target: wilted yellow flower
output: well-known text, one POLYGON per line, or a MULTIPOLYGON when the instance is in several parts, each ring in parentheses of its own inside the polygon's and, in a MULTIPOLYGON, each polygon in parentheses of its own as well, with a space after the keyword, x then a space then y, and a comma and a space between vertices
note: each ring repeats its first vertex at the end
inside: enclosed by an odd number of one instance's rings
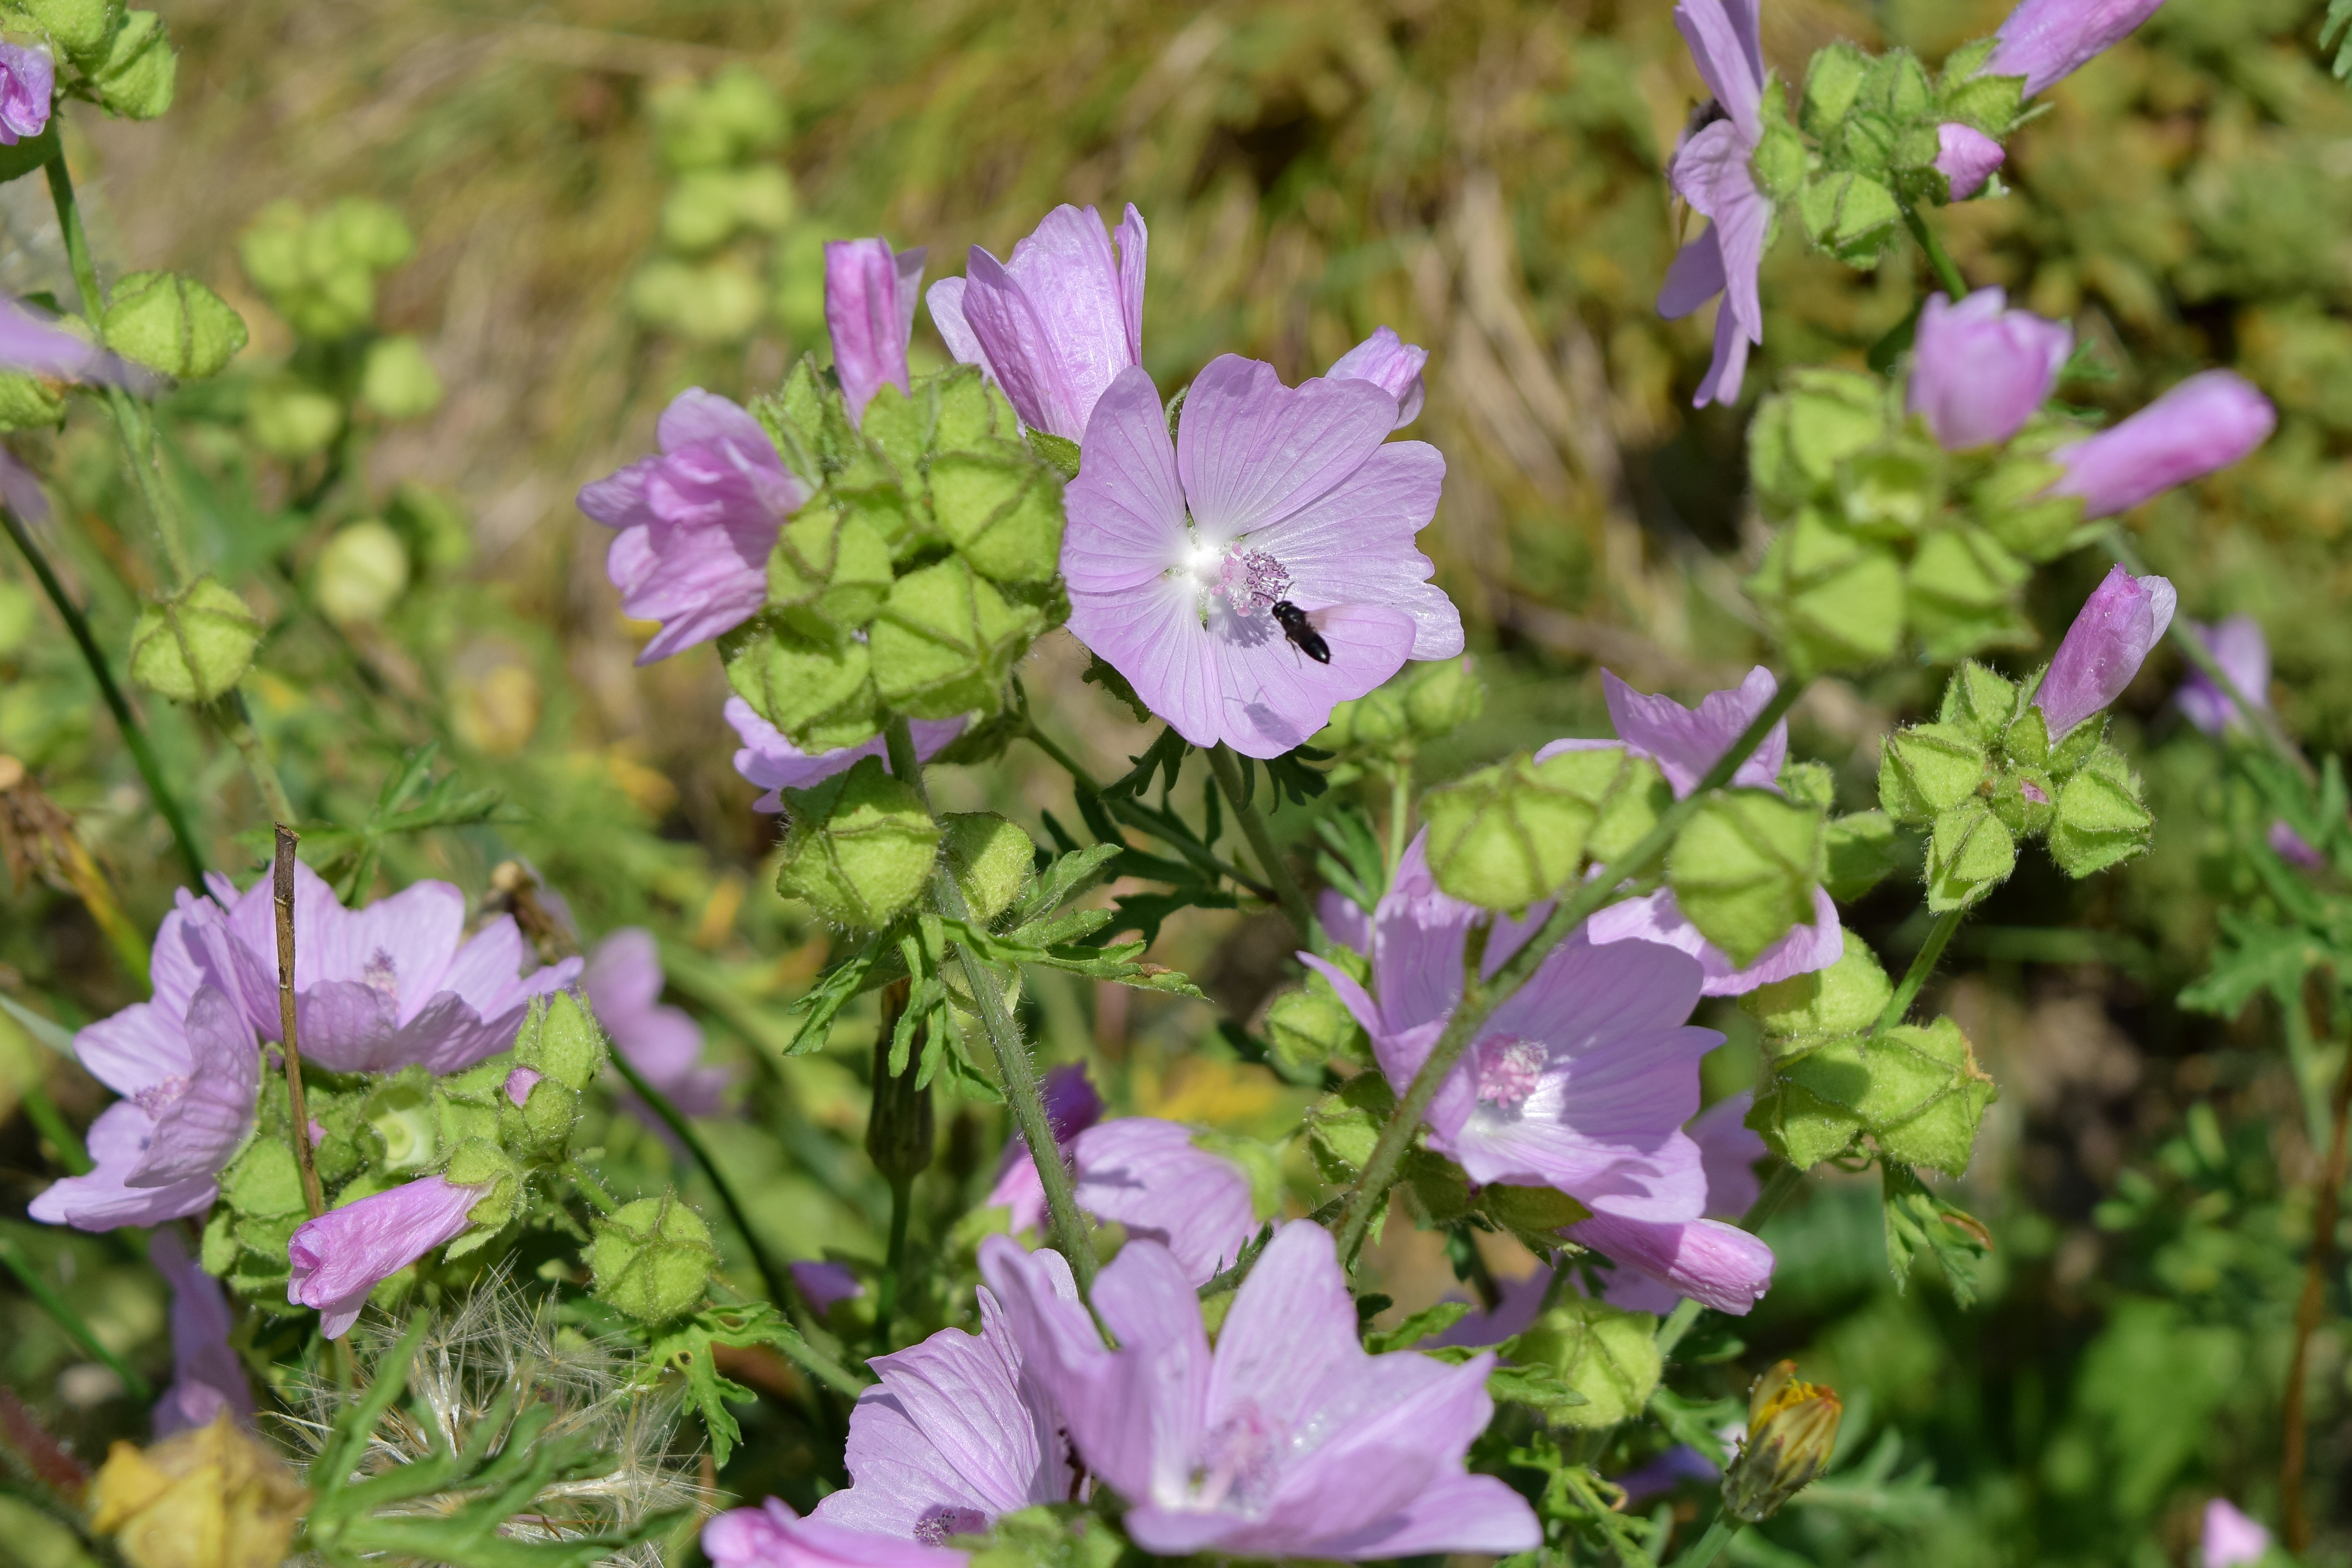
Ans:
POLYGON ((1795 1362, 1783 1360, 1759 1377, 1751 1389, 1748 1429, 1724 1478, 1722 1490, 1727 1509, 1738 1519, 1753 1523, 1769 1518, 1827 1467, 1834 1448, 1843 1406, 1832 1390, 1797 1380, 1795 1362))
POLYGON ((209 1427, 185 1431, 144 1449, 127 1442, 116 1442, 91 1486, 92 1529, 113 1537, 123 1559, 134 1568, 278 1568, 310 1496, 270 1452, 224 1413, 209 1427))

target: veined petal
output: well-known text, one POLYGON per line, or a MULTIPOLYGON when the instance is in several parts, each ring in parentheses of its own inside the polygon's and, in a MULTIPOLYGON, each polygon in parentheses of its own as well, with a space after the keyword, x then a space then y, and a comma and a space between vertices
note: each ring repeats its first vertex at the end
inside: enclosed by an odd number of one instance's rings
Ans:
POLYGON ((1177 468, 1198 534, 1211 544, 1224 545, 1242 534, 1270 527, 1326 493, 1361 466, 1383 442, 1395 423, 1396 402, 1370 382, 1313 379, 1294 389, 1284 386, 1272 366, 1229 354, 1212 361, 1188 391, 1177 436, 1177 468))
POLYGON ((1208 641, 1216 659, 1223 701, 1221 737, 1244 755, 1263 758, 1283 755, 1324 728, 1336 704, 1364 695, 1393 675, 1412 654, 1417 625, 1406 612, 1378 604, 1347 604, 1310 612, 1309 622, 1325 641, 1329 662, 1319 664, 1291 644, 1269 614, 1237 618, 1220 602, 1213 611, 1208 641))

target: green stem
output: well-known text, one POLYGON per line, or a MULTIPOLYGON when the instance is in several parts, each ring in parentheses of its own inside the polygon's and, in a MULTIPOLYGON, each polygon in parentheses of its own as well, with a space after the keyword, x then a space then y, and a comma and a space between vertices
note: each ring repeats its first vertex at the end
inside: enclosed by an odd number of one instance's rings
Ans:
POLYGON ((1100 784, 1076 758, 1025 718, 1022 734, 1066 772, 1080 791, 1097 800, 1119 821, 1175 847, 1181 855, 1214 874, 1221 876, 1269 903, 1276 901, 1275 890, 1241 872, 1189 834, 1179 837, 1167 824, 1129 799, 1105 796, 1100 784))
POLYGON ((601 1178, 578 1158, 574 1157, 566 1161, 562 1169, 599 1214, 610 1216, 621 1207, 620 1200, 605 1186, 601 1178))
MULTIPOLYGON (((122 388, 109 386, 103 394, 142 496, 165 554, 176 587, 184 587, 192 575, 184 544, 178 532, 176 515, 163 504, 154 466, 152 434, 143 412, 122 388)), ((103 319, 106 304, 89 249, 62 146, 43 166, 85 317, 95 332, 103 319)))
POLYGON ((1442 1084, 1495 1011, 1533 977, 1539 966, 1570 933, 1614 897, 1625 883, 1648 874, 1707 795, 1727 783, 1801 696, 1804 682, 1787 682, 1691 792, 1664 811, 1653 831, 1558 905, 1538 932, 1487 981, 1472 967, 1465 976, 1464 997, 1382 1131, 1350 1192, 1336 1233, 1340 1257, 1351 1267, 1410 1144, 1442 1084))
POLYGON ((889 1336, 903 1270, 911 1205, 911 1178, 900 1177, 891 1182, 892 1209, 885 1261, 877 1285, 874 1336, 877 1354, 886 1353, 892 1347, 889 1336))
POLYGON ((1919 244, 1948 297, 1957 303, 1969 292, 1965 278, 1922 216, 1915 210, 1907 206, 1903 209, 1904 219, 1916 241, 1919 244))
POLYGON ((160 764, 79 606, 70 598, 47 559, 13 509, 0 507, 0 527, 5 527, 64 622, 94 677, 155 806, 170 828, 192 883, 201 887, 207 865, 178 801, 164 783, 160 764))
POLYGON ((1902 1022, 1945 948, 1966 916, 1965 906, 1944 911, 1935 920, 1920 950, 1914 957, 1902 980, 1889 998, 1872 1031, 1873 1040, 1902 1022))
MULTIPOLYGON (((2183 656, 2230 698, 2251 730, 2308 783, 2315 783, 2318 778, 2309 760, 2295 745, 2266 702, 2242 689, 2184 617, 2175 615, 2167 636, 2183 656)), ((2119 527, 2108 529, 2105 539, 2111 558, 2135 576, 2146 575, 2147 568, 2119 527)))
MULTIPOLYGON (((614 1050, 608 1058, 614 1067, 694 1157, 711 1183, 736 1228, 742 1236, 773 1301, 797 1318, 806 1317, 810 1309, 787 1270, 777 1268, 761 1241, 734 1187, 694 1127, 668 1098, 652 1085, 624 1054, 614 1050)), ((833 1390, 853 1398, 866 1386, 856 1375, 833 1362, 798 1334, 785 1350, 808 1371, 833 1390)))
POLYGON ((126 1386, 142 1404, 154 1399, 152 1385, 97 1338, 75 1310, 43 1279, 12 1238, 0 1236, 0 1260, 66 1333, 89 1353, 117 1374, 126 1386))
MULTIPOLYGON (((1622 1516, 1611 1507, 1593 1484, 1591 1471, 1583 1464, 1571 1464, 1557 1472, 1580 1505, 1594 1516, 1595 1523, 1608 1538, 1624 1568, 1654 1568, 1651 1559, 1633 1537, 1622 1516)), ((1550 1561, 1552 1553, 1544 1553, 1544 1557, 1550 1561)))
POLYGON ((242 757, 260 793, 269 821, 289 825, 299 821, 280 777, 255 727, 242 691, 235 689, 212 707, 213 716, 242 757))
POLYGON ((1674 1563, 1673 1568, 1706 1568, 1745 1523, 1727 1510, 1719 1511, 1705 1534, 1674 1563))
POLYGON ((1412 789, 1413 775, 1411 762, 1401 758, 1391 762, 1391 803, 1387 867, 1389 881, 1393 883, 1407 846, 1412 817, 1412 789))
MULTIPOLYGON (((1051 1243, 1067 1260, 1082 1291, 1089 1290, 1099 1264, 1088 1231, 1076 1202, 1074 1186, 1043 1103, 1042 1092, 1026 1042, 1006 1008, 998 978, 986 963, 960 947, 957 956, 995 1060, 998 1076, 1045 1191, 1051 1243)), ((891 773, 914 789, 928 812, 931 809, 907 719, 894 716, 885 732, 891 773)), ((951 874, 943 870, 933 876, 933 892, 941 914, 961 921, 970 915, 961 890, 951 874)))
POLYGON ((1222 742, 1206 753, 1213 771, 1268 881, 1276 894, 1278 903, 1302 944, 1312 944, 1314 921, 1311 906, 1274 843, 1266 824, 1244 789, 1239 765, 1230 747, 1222 742))

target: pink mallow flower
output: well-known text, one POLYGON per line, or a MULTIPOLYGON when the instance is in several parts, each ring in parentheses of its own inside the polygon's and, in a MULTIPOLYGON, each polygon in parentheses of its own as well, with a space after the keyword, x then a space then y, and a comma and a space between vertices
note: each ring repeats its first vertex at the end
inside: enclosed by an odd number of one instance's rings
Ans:
POLYGON ((687 1012, 660 1003, 666 982, 656 941, 651 931, 631 927, 611 932, 589 956, 579 981, 595 1016, 619 1053, 687 1116, 710 1116, 720 1109, 723 1093, 733 1075, 728 1068, 702 1065, 703 1033, 687 1012))
POLYGON ((1619 1266, 1607 1282, 1605 1297, 1613 1306, 1663 1315, 1686 1294, 1727 1312, 1744 1312, 1767 1289, 1776 1262, 1769 1246, 1736 1225, 1761 1190, 1753 1166, 1768 1153, 1762 1139, 1744 1124, 1753 1095, 1744 1092, 1717 1103, 1686 1124, 1685 1131, 1699 1148, 1706 1186, 1706 1215, 1700 1221, 1661 1225, 1605 1215, 1565 1228, 1564 1235, 1607 1256, 1619 1266))
POLYGON ((2032 702, 2042 709, 2049 737, 2054 742, 2085 719, 2112 705, 2132 682, 2147 655, 2163 638, 2174 613, 2178 597, 2168 580, 2155 576, 2134 578, 2118 564, 2087 600, 2053 657, 2032 702))
POLYGON ((1386 443, 1400 411, 1396 399, 1372 381, 1323 378, 1285 388, 1271 366, 1226 354, 1211 363, 1189 388, 1177 439, 1171 443, 1159 392, 1142 369, 1124 371, 1103 396, 1087 428, 1080 473, 1066 489, 1068 522, 1062 556, 1074 634, 1126 676, 1148 706, 1198 747, 1226 743, 1252 758, 1278 757, 1323 727, 1335 704, 1369 693, 1412 659, 1451 658, 1464 647, 1461 621, 1412 539, 1433 517, 1445 467, 1436 449, 1420 442, 1386 443))
POLYGON ((1953 121, 1938 125, 1939 152, 1932 166, 1948 179, 1948 200, 1962 201, 1975 194, 2005 161, 2005 151, 2000 142, 1969 126, 1953 121))
MULTIPOLYGON (((1000 1516, 1034 1505, 1071 1501, 1077 1480, 1063 1433, 1064 1420, 1051 1393, 1024 1364, 1022 1349, 994 1294, 983 1285, 977 1292, 982 1331, 976 1335, 949 1327, 915 1346, 868 1361, 879 1382, 861 1393, 851 1416, 845 1459, 853 1484, 823 1499, 812 1515, 813 1521, 936 1547, 952 1536, 984 1533, 1000 1516)), ((1055 1302, 1084 1310, 1067 1265, 1057 1254, 1045 1253, 1034 1267, 1055 1302)))
MULTIPOLYGON (((436 1073, 457 1072, 509 1048, 531 1000, 572 984, 583 967, 578 956, 540 968, 511 916, 500 915, 467 937, 465 895, 452 883, 427 880, 361 909, 346 910, 327 883, 299 860, 295 864, 298 1027, 303 1057, 332 1071, 392 1072, 415 1062, 436 1073)), ((240 894, 226 877, 212 873, 206 882, 235 937, 246 1016, 264 1040, 280 1038, 271 881, 264 876, 240 894)))
POLYGON ((1129 1538, 1153 1555, 1369 1559, 1458 1552, 1505 1555, 1538 1547, 1542 1531, 1527 1501, 1498 1479, 1465 1472, 1464 1456, 1493 1414, 1484 1385, 1495 1359, 1485 1354, 1454 1367, 1412 1350, 1370 1356, 1358 1343, 1356 1308, 1328 1230, 1302 1220, 1281 1228, 1238 1290, 1212 1350, 1192 1281, 1164 1247, 1132 1239, 1100 1273, 1091 1300, 1120 1348, 1111 1351, 1051 1262, 999 1236, 982 1242, 981 1268, 1020 1344, 1025 1365, 1056 1402, 1080 1463, 1130 1504, 1122 1524, 1129 1538))
MULTIPOLYGON (((2190 622, 2190 628, 2247 701, 2259 707, 2267 707, 2272 660, 2261 625, 2251 616, 2238 613, 2212 625, 2190 622)), ((2175 697, 2178 705, 2188 722, 2210 736, 2245 728, 2245 720, 2229 694, 2194 665, 2175 697)))
POLYGON ((216 905, 184 893, 158 931, 152 964, 152 1000, 135 1004, 77 1033, 73 1054, 96 1078, 124 1097, 100 1113, 89 1133, 93 1171, 57 1181, 33 1199, 27 1211, 34 1219, 95 1231, 127 1226, 147 1227, 208 1210, 217 1195, 217 1177, 254 1125, 261 1049, 237 996, 240 987, 233 940, 216 905))
POLYGON ((2072 351, 2073 330, 2026 311, 2007 309, 2004 290, 1989 287, 1955 304, 1939 293, 1929 295, 1918 319, 1908 396, 1909 411, 1923 417, 1938 444, 1950 452, 1967 451, 2005 442, 2030 420, 2050 395, 2072 351))
MULTIPOLYGON (((837 748, 812 755, 799 749, 740 696, 730 695, 724 704, 723 715, 745 745, 734 753, 733 763, 740 777, 768 791, 754 801, 754 810, 778 814, 785 810, 782 789, 806 789, 849 768, 866 756, 887 758, 886 740, 880 736, 856 747, 837 748)), ((947 720, 911 720, 910 727, 919 761, 928 763, 965 730, 968 719, 960 717, 947 720)))
MULTIPOLYGON (((1682 1126, 1699 1107, 1698 1061, 1723 1036, 1685 1023, 1701 993, 1702 966, 1687 954, 1650 940, 1602 948, 1581 927, 1548 955, 1532 977, 1495 1012, 1440 1088, 1427 1113, 1430 1147, 1455 1161, 1473 1183, 1554 1186, 1592 1211, 1591 1245, 1721 1310, 1743 1313, 1762 1292, 1772 1269, 1769 1250, 1735 1228, 1706 1220, 1709 1188, 1702 1149, 1682 1126)), ((1466 937, 1487 915, 1437 891, 1416 838, 1374 918, 1371 993, 1338 967, 1306 954, 1370 1035, 1378 1064, 1401 1094, 1424 1063, 1461 998, 1466 937)), ((1532 910, 1527 922, 1498 921, 1486 946, 1483 971, 1491 976, 1527 941, 1542 912, 1532 910)))
POLYGON ((167 1228, 153 1230, 148 1248, 151 1263, 163 1275, 173 1292, 170 1324, 174 1363, 174 1377, 155 1406, 152 1416, 153 1436, 159 1439, 183 1430, 208 1426, 224 1412, 250 1427, 257 1408, 246 1373, 228 1340, 234 1319, 221 1283, 191 1262, 176 1231, 167 1228))
POLYGON ((868 402, 884 384, 894 385, 903 395, 911 392, 908 353, 926 253, 922 247, 894 254, 885 239, 867 238, 825 243, 825 313, 833 345, 836 375, 853 423, 860 420, 868 402))
POLYGON ((1674 190, 1711 222, 1707 230, 1682 247, 1670 268, 1656 306, 1663 318, 1680 319, 1720 294, 1713 361, 1694 399, 1696 407, 1738 400, 1750 348, 1762 342, 1759 273, 1772 222, 1773 204, 1756 183, 1751 162, 1763 134, 1761 102, 1767 75, 1759 46, 1759 0, 1683 0, 1674 13, 1699 73, 1715 97, 1706 122, 1685 137, 1668 162, 1666 176, 1674 190))
POLYGON ((2227 1500, 2217 1497, 2210 1500, 2203 1515, 2200 1546, 2200 1568, 2239 1568, 2260 1562, 2269 1552, 2273 1542, 2270 1532, 2227 1500))
POLYGON ((291 1268, 288 1293, 289 1303, 319 1309, 324 1337, 336 1340, 348 1333, 375 1286, 470 1228, 469 1210, 490 1190, 486 1186, 455 1185, 435 1174, 352 1202, 303 1223, 293 1233, 289 1247, 291 1268))
POLYGON ((934 322, 957 361, 978 365, 1001 387, 1025 426, 1075 442, 1082 439, 1097 402, 1120 372, 1139 365, 1149 234, 1141 214, 1130 203, 1114 236, 1108 236, 1097 209, 1061 204, 1014 246, 1006 264, 978 245, 970 249, 966 277, 942 278, 926 295, 934 322))
POLYGON ((0 43, 0 145, 11 145, 39 136, 47 126, 54 102, 55 66, 46 49, 0 43))
MULTIPOLYGON (((1777 693, 1777 680, 1759 665, 1734 689, 1709 694, 1694 711, 1665 696, 1640 694, 1604 670, 1604 693, 1620 742, 1571 739, 1554 742, 1536 753, 1538 762, 1567 749, 1587 749, 1619 745, 1656 763, 1678 799, 1688 795, 1777 693)), ((1744 967, 1706 940, 1681 912, 1670 888, 1604 907, 1586 924, 1589 939, 1596 945, 1638 940, 1672 946, 1697 958, 1705 972, 1705 995, 1741 995, 1759 987, 1829 967, 1843 955, 1843 931, 1828 891, 1816 889, 1814 921, 1796 927, 1744 967)), ((1786 722, 1777 725, 1732 777, 1733 786, 1774 789, 1787 753, 1786 722)))
POLYGON ((2192 376, 2115 426, 2053 454, 2053 459, 2068 470, 2048 493, 2082 498, 2085 518, 2098 519, 2125 511, 2177 486, 2238 463, 2263 444, 2276 426, 2276 410, 2252 384, 2231 371, 2216 370, 2192 376))
POLYGON ((1369 380, 1396 399, 1398 409, 1394 428, 1402 428, 1416 420, 1426 400, 1423 371, 1428 357, 1428 350, 1405 342, 1394 329, 1383 325, 1335 362, 1327 372, 1328 378, 1369 380))
POLYGON ((704 1525, 700 1544, 714 1568, 964 1568, 970 1559, 965 1552, 899 1540, 811 1517, 803 1520, 781 1500, 770 1496, 762 1506, 736 1508, 715 1516, 704 1525))
POLYGON ((2025 77, 2025 95, 2035 97, 2123 40, 2158 9, 2164 0, 2022 0, 1998 30, 1999 45, 1981 68, 1981 75, 2025 77))
POLYGON ((639 657, 638 664, 653 662, 721 635, 751 618, 765 602, 767 563, 782 524, 808 499, 807 486, 787 470, 764 429, 751 414, 723 397, 691 387, 673 400, 656 423, 660 452, 582 488, 577 505, 591 519, 619 531, 607 556, 607 572, 629 616, 662 623, 639 657))

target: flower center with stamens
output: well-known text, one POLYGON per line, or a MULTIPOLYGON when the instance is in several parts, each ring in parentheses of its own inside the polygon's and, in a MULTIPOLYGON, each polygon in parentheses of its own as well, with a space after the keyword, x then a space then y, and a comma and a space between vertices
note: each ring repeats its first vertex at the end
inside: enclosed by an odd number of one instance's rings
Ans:
POLYGON ((941 1505, 916 1522, 913 1531, 916 1540, 929 1546, 941 1546, 953 1536, 984 1534, 990 1522, 985 1515, 973 1509, 941 1505))
POLYGON ((184 1074, 165 1079, 135 1092, 131 1099, 152 1118, 159 1120, 165 1111, 185 1096, 190 1086, 190 1079, 184 1074))
POLYGON ((387 950, 379 948, 370 957, 361 972, 362 983, 387 998, 397 999, 398 985, 395 961, 387 950))
POLYGON ((1263 612, 1269 605, 1288 597, 1292 585, 1289 574, 1274 557, 1259 549, 1244 549, 1228 556, 1223 563, 1222 586, 1237 612, 1245 614, 1263 612))
POLYGON ((1475 1072, 1476 1095, 1479 1103, 1507 1110, 1516 1109, 1536 1091, 1549 1054, 1541 1043, 1519 1037, 1501 1037, 1481 1041, 1475 1072))
POLYGON ((1279 1445, 1272 1427, 1254 1401, 1244 1398, 1204 1440, 1192 1476, 1193 1508, 1216 1511, 1229 1503, 1245 1510, 1258 1507, 1271 1492, 1279 1445))

